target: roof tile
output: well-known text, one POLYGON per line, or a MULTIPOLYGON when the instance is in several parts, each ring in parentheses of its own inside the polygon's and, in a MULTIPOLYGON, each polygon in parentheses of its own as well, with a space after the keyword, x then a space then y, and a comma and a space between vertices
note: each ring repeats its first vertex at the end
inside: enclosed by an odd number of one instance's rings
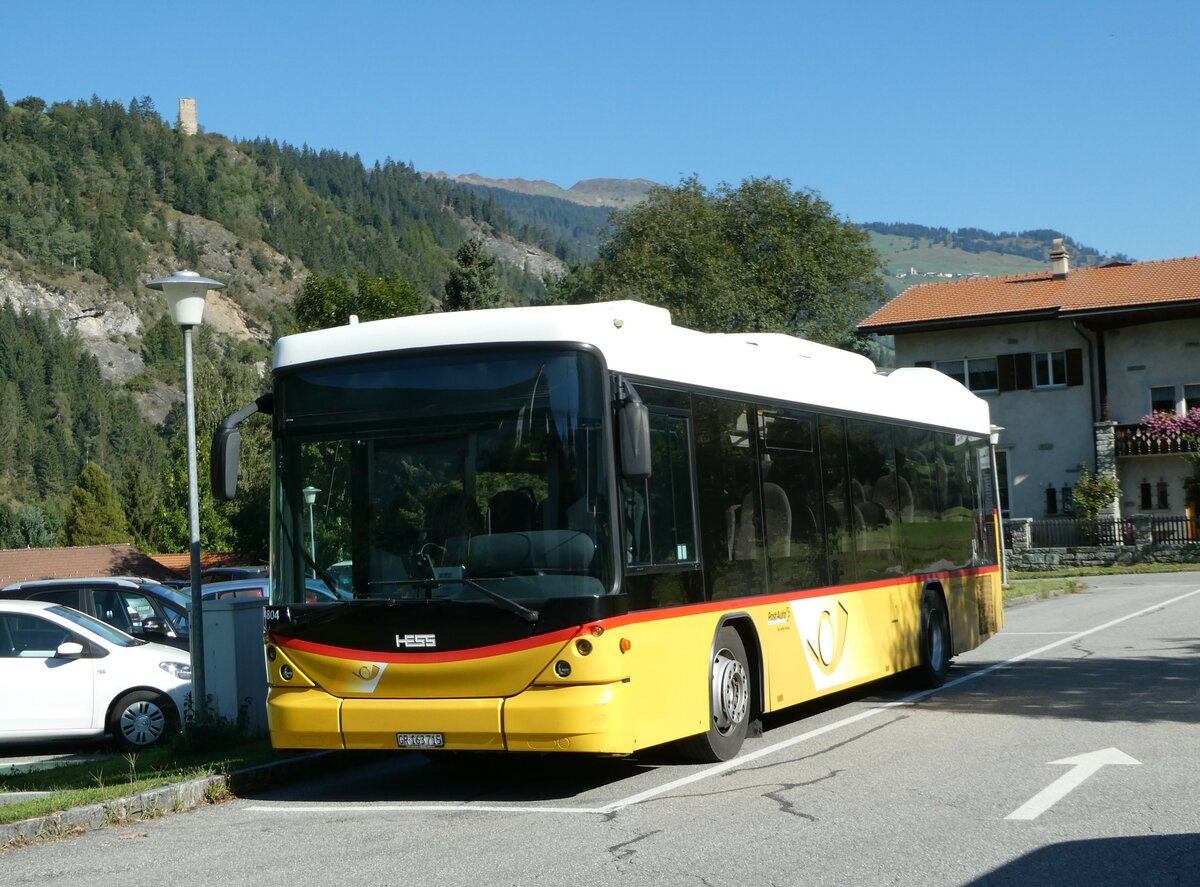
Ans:
POLYGON ((1064 278, 1056 279, 1048 272, 923 284, 910 287, 871 315, 858 326, 862 331, 879 331, 910 324, 977 318, 1045 312, 1055 314, 1200 301, 1200 256, 1177 259, 1074 269, 1064 278))

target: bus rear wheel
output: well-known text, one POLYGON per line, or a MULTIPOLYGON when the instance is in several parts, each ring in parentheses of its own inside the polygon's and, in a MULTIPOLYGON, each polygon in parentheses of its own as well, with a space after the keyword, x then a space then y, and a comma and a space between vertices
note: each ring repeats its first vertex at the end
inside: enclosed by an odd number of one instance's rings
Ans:
POLYGON ((931 689, 942 686, 949 672, 950 660, 950 639, 948 617, 943 598, 934 590, 926 589, 922 596, 920 611, 919 636, 919 664, 915 674, 920 687, 931 689))
POLYGON ((751 716, 752 684, 746 651, 739 632, 731 626, 723 626, 718 631, 714 642, 709 671, 710 705, 710 725, 706 732, 680 742, 680 752, 689 759, 701 762, 715 762, 729 760, 737 755, 747 734, 751 716))

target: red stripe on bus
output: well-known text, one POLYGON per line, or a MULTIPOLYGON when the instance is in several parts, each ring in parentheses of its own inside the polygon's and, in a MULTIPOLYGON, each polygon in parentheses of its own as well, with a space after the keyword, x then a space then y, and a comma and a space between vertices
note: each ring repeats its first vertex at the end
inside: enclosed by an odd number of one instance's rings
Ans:
POLYGON ((873 589, 923 583, 931 579, 944 579, 983 575, 999 572, 999 565, 950 571, 914 574, 899 580, 891 579, 791 591, 767 595, 750 596, 639 611, 593 622, 586 626, 599 625, 607 629, 669 618, 783 603, 793 600, 861 592, 873 589))
POLYGON ((945 579, 984 575, 999 572, 998 564, 979 568, 915 574, 900 580, 882 580, 756 596, 751 596, 640 611, 586 623, 580 626, 510 642, 462 650, 433 653, 398 653, 347 648, 280 636, 268 631, 268 641, 280 647, 337 658, 353 658, 407 664, 424 664, 469 661, 565 643, 582 631, 586 634, 594 626, 610 629, 646 622, 758 606, 768 606, 793 600, 836 595, 909 584, 921 584, 930 579, 945 579))

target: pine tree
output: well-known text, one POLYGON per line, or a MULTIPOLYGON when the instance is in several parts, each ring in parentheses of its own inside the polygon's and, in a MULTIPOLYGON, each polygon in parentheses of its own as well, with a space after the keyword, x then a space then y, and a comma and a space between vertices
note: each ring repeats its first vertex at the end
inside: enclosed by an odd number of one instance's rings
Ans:
POLYGON ((130 535, 124 511, 108 474, 95 462, 87 462, 74 489, 67 507, 62 536, 64 544, 72 546, 109 544, 130 542, 130 535))
POLYGON ((495 265, 496 260, 484 253, 482 241, 474 238, 463 243, 456 252, 457 267, 452 271, 445 285, 445 296, 444 309, 448 311, 469 310, 496 307, 500 304, 500 293, 495 265))

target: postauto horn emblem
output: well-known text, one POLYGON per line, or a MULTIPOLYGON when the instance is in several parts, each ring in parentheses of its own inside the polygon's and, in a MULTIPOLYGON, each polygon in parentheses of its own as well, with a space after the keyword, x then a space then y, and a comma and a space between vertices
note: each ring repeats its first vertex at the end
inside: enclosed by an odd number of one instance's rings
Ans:
POLYGON ((806 643, 816 665, 825 675, 832 675, 837 668, 844 650, 847 632, 849 614, 844 605, 839 600, 835 607, 822 611, 818 618, 815 634, 806 643))
POLYGON ((353 674, 360 679, 364 681, 370 681, 377 677, 380 671, 379 666, 372 664, 365 664, 354 670, 353 674))

